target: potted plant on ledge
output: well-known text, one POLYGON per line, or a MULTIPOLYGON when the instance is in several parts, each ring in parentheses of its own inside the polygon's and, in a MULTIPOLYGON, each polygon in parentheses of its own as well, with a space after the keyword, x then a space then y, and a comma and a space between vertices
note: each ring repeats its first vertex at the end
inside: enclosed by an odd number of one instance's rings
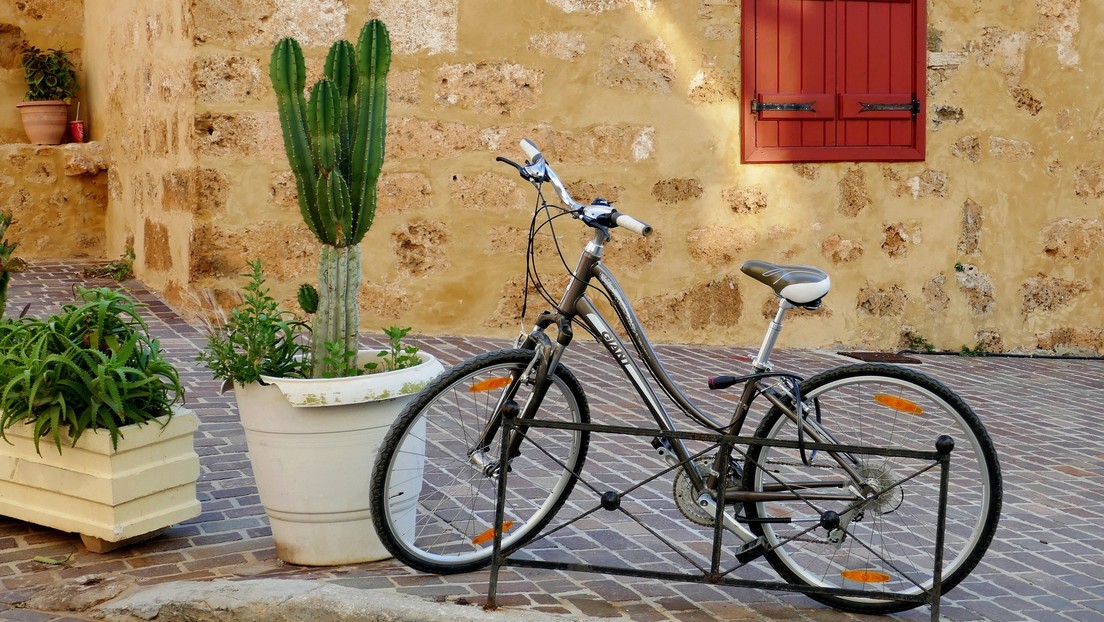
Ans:
POLYGON ((286 562, 303 565, 332 565, 377 560, 390 556, 377 539, 371 520, 369 489, 372 467, 379 444, 401 409, 420 389, 444 369, 432 355, 406 352, 395 340, 387 354, 359 349, 357 296, 361 272, 360 242, 373 223, 377 182, 383 163, 386 111, 386 79, 391 57, 390 41, 384 23, 374 19, 363 26, 356 46, 340 40, 329 49, 322 79, 313 85, 309 99, 304 96, 306 71, 301 46, 293 39, 283 39, 273 50, 270 67, 287 154, 297 185, 299 206, 306 225, 322 244, 319 263, 319 287, 303 286, 298 294, 301 307, 314 318, 310 324, 279 308, 266 289, 260 265, 254 261, 244 303, 233 311, 225 324, 211 332, 208 350, 199 356, 215 376, 233 384, 260 498, 269 518, 277 555, 286 562), (397 347, 412 365, 394 370, 387 360, 397 347))
POLYGON ((25 131, 31 143, 37 144, 56 145, 61 144, 68 121, 69 102, 79 88, 75 68, 66 51, 59 49, 42 50, 33 46, 27 46, 22 53, 21 60, 27 91, 23 102, 16 105, 20 111, 25 131))
POLYGON ((0 514, 80 535, 89 551, 103 552, 156 535, 171 525, 201 513, 195 490, 201 467, 192 440, 199 423, 195 413, 173 406, 184 395, 176 369, 164 359, 157 339, 149 335, 145 322, 138 316, 138 304, 124 294, 105 288, 76 290, 76 301, 65 305, 59 313, 43 320, 28 317, 0 319, 0 482, 0 514))

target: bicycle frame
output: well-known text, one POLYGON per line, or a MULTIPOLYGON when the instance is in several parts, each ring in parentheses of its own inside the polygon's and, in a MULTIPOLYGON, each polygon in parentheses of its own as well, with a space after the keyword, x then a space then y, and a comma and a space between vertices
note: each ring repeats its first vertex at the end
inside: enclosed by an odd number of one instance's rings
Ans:
MULTIPOLYGON (((627 346, 587 294, 589 287, 598 287, 608 296, 618 319, 643 363, 664 393, 685 414, 705 426, 714 427, 712 419, 698 408, 681 390, 665 369, 641 325, 623 289, 601 259, 608 232, 598 227, 593 238, 583 249, 572 278, 555 312, 542 313, 533 331, 519 339, 519 346, 536 350, 534 361, 522 376, 534 373, 534 394, 518 417, 522 421, 535 418, 548 380, 573 337, 572 320, 579 320, 593 333, 618 364, 663 432, 677 432, 676 425, 638 363, 628 353, 627 346), (558 336, 554 344, 545 331, 555 323, 558 336)), ((783 393, 764 380, 789 374, 772 374, 770 358, 786 312, 795 306, 783 299, 752 364, 754 373, 746 377, 740 400, 728 423, 720 428, 727 435, 738 435, 755 398, 762 395, 800 426, 812 442, 833 443, 834 439, 811 419, 796 414, 783 393)), ((832 453, 832 457, 848 472, 850 481, 791 484, 771 491, 753 492, 740 490, 738 486, 725 486, 724 503, 741 503, 783 499, 858 500, 862 497, 856 493, 812 494, 795 492, 812 488, 853 488, 866 492, 861 476, 852 466, 858 463, 852 455, 832 453)), ((694 456, 679 437, 663 436, 663 451, 668 450, 674 455, 667 460, 672 467, 683 469, 700 495, 697 502, 708 511, 716 511, 717 491, 731 454, 732 446, 721 447, 707 476, 703 477, 692 464, 694 456)), ((485 427, 471 459, 485 467, 482 450, 499 431, 502 407, 519 408, 512 400, 514 391, 509 389, 499 402, 499 416, 485 427)), ((725 527, 747 543, 756 541, 757 537, 725 512, 725 527)), ((521 433, 508 443, 506 455, 515 456, 521 444, 521 433)))
POLYGON ((549 306, 511 347, 473 356, 434 381, 406 407, 381 447, 371 491, 377 530, 388 551, 418 570, 438 573, 465 572, 492 563, 492 599, 497 566, 507 564, 562 570, 587 570, 665 579, 689 578, 705 583, 797 590, 841 610, 864 613, 900 611, 940 596, 945 564, 951 588, 975 567, 994 536, 1001 485, 995 447, 974 411, 946 385, 919 371, 893 366, 847 364, 804 378, 772 368, 771 357, 787 314, 793 307, 815 309, 832 286, 828 274, 818 268, 749 260, 739 270, 776 293, 778 308, 746 373, 708 378, 711 390, 731 389, 723 406, 679 386, 650 342, 628 296, 602 258, 612 230, 649 236, 653 228, 598 197, 587 206, 574 201, 532 142, 524 139, 525 166, 500 157, 538 190, 526 249, 526 294, 533 288, 549 306), (612 514, 603 524, 619 531, 626 519, 639 525, 641 535, 698 571, 690 575, 541 560, 541 553, 513 561, 510 554, 587 520, 602 509, 612 514), (565 354, 580 326, 599 342, 621 371, 600 367, 607 376, 624 375, 636 394, 626 393, 615 377, 599 378, 593 387, 615 391, 629 402, 613 404, 608 417, 592 411, 585 380, 567 369, 579 359, 565 354), (535 252, 537 235, 566 215, 593 229, 573 268, 553 231, 556 254, 570 278, 557 297, 543 283, 535 252), (967 460, 953 481, 963 499, 948 516, 949 457, 957 437, 966 438, 967 460), (728 575, 762 557, 786 584, 737 581, 728 575), (650 439, 655 455, 610 443, 605 434, 650 439), (954 558, 943 564, 944 524, 954 525, 954 558), (665 533, 668 519, 684 515, 687 529, 665 533), (541 188, 548 182, 559 196, 559 204, 549 202, 541 188), (712 534, 708 564, 704 559, 703 526, 712 534), (934 437, 935 452, 911 449, 934 437), (598 449, 598 459, 587 469, 587 449, 598 449), (932 473, 940 468, 937 508, 932 473), (615 482, 601 480, 607 470, 617 473, 615 482), (656 486, 671 485, 669 497, 656 486))

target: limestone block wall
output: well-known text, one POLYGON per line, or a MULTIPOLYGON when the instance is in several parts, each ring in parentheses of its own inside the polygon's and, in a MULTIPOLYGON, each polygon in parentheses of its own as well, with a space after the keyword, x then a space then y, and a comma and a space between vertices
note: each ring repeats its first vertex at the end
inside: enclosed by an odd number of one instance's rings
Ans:
POLYGON ((16 104, 22 101, 26 89, 20 64, 20 54, 25 45, 67 50, 78 69, 78 80, 82 87, 75 102, 82 101, 85 94, 82 5, 80 0, 39 0, 0 3, 0 210, 11 212, 15 220, 7 236, 19 245, 17 255, 30 260, 38 258, 104 258, 106 249, 105 230, 108 155, 105 146, 99 143, 38 147, 28 144, 16 104))
POLYGON ((192 132, 195 96, 192 77, 193 57, 193 23, 189 3, 165 0, 85 0, 85 21, 87 36, 89 97, 100 139, 110 144, 111 162, 106 230, 109 252, 115 257, 131 245, 136 253, 135 271, 146 283, 171 297, 181 291, 195 212, 199 209, 197 171, 192 132))
POLYGON ((12 212, 14 221, 6 237, 18 244, 16 255, 28 260, 44 258, 57 259, 83 258, 100 259, 105 257, 105 214, 107 202, 107 174, 103 146, 98 143, 40 146, 17 143, 0 144, 0 210, 12 212))
MULTIPOLYGON (((521 157, 516 141, 527 136, 539 144, 579 198, 605 197, 657 228, 647 241, 618 231, 608 256, 655 339, 755 345, 774 304, 769 291, 738 273, 746 258, 823 265, 835 284, 822 312, 797 316, 783 342, 789 345, 894 348, 924 340, 943 348, 1101 350, 1099 244, 1104 193, 1104 111, 1092 85, 1104 65, 1104 52, 1089 43, 1103 21, 1099 4, 1068 0, 1002 5, 964 0, 932 2, 929 11, 929 148, 926 162, 748 165, 739 163, 740 4, 738 0, 545 0, 529 2, 375 0, 367 3, 197 0, 194 4, 196 110, 194 140, 206 196, 192 234, 187 282, 229 294, 249 257, 263 257, 279 294, 290 301, 296 283, 311 279, 316 251, 299 220, 266 74, 268 49, 281 35, 299 36, 315 77, 328 44, 337 36, 353 37, 366 17, 382 17, 392 30, 396 55, 390 82, 389 133, 380 214, 366 241, 366 286, 360 297, 367 329, 399 322, 427 332, 513 334, 519 326, 525 240, 534 195, 493 157, 521 157)), ((549 239, 537 241, 547 284, 555 290, 564 282, 549 239)), ((576 223, 560 220, 555 233, 571 258, 587 238, 576 223)))
MULTIPOLYGON (((354 37, 367 17, 382 17, 391 29, 396 54, 390 79, 389 132, 379 215, 365 242, 365 285, 360 297, 364 329, 402 323, 430 333, 514 335, 524 284, 524 252, 534 196, 495 156, 522 157, 516 141, 527 136, 539 144, 578 198, 604 197, 657 228, 648 240, 618 231, 606 255, 657 340, 755 345, 774 304, 769 290, 739 274, 740 263, 749 258, 820 265, 832 273, 833 290, 819 313, 799 313, 782 339, 786 346, 895 348, 925 342, 948 349, 1104 351, 1101 280, 1104 185, 1104 110, 1097 81, 1104 67, 1104 50, 1092 44, 1104 23, 1104 6, 1082 0, 1046 0, 1008 4, 952 0, 929 2, 928 71, 928 155, 924 163, 740 164, 740 0, 537 0, 505 3, 488 0, 83 0, 86 33, 82 54, 94 138, 104 143, 111 171, 104 237, 108 255, 117 255, 130 239, 138 252, 138 274, 180 308, 233 302, 248 259, 263 259, 276 295, 290 302, 299 282, 313 281, 317 249, 299 217, 267 75, 268 51, 281 36, 294 35, 304 44, 312 81, 332 40, 354 37)), ((535 243, 545 283, 555 291, 565 280, 547 227, 535 243)), ((577 223, 559 219, 554 233, 571 259, 588 237, 577 223)), ((33 0, 0 9, 55 15, 42 7, 81 6, 78 0, 33 0)), ((14 38, 6 24, 46 23, 0 13, 0 53, 14 38)), ((530 296, 531 313, 545 306, 530 296)))

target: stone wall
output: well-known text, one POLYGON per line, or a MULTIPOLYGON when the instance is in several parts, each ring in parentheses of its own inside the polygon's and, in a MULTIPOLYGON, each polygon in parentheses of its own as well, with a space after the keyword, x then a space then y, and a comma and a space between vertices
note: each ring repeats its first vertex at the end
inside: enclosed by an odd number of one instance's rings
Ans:
MULTIPOLYGON (((820 265, 832 274, 834 288, 821 312, 798 314, 781 341, 787 346, 895 348, 924 341, 949 350, 980 345, 991 350, 1103 351, 1101 265, 1104 194, 1104 112, 1094 80, 1104 71, 1104 50, 1091 44, 1104 21, 1104 6, 1079 0, 1004 4, 946 0, 929 3, 928 154, 926 162, 740 165, 740 5, 738 0, 539 0, 513 4, 483 0, 314 0, 157 0, 152 2, 88 0, 88 25, 112 34, 94 56, 104 95, 93 100, 93 110, 108 109, 113 159, 108 249, 116 252, 126 234, 135 238, 140 275, 179 306, 232 302, 248 259, 263 258, 278 297, 290 300, 298 282, 312 281, 317 250, 299 217, 266 72, 269 49, 281 36, 294 35, 304 44, 312 81, 333 38, 354 36, 367 17, 382 17, 391 29, 396 53, 390 80, 389 133, 379 215, 364 244, 366 285, 360 295, 365 329, 400 323, 430 333, 513 335, 518 328, 532 192, 493 157, 522 158, 516 141, 527 136, 539 144, 578 198, 603 196, 657 229, 649 240, 619 230, 607 256, 656 340, 756 345, 773 306, 770 292, 738 272, 749 258, 820 265), (123 120, 138 122, 138 130, 123 130, 123 120)), ((546 285, 556 290, 564 275, 546 234, 536 243, 546 285)), ((570 262, 587 237, 576 223, 560 219, 555 230, 570 262)), ((545 306, 531 297, 530 311, 545 306)))
MULTIPOLYGON (((66 49, 78 69, 81 90, 75 102, 84 100, 84 63, 82 5, 81 0, 27 0, 0 4, 0 210, 11 212, 15 220, 7 236, 18 244, 17 255, 26 259, 47 258, 104 258, 106 250, 105 225, 108 157, 104 145, 98 143, 38 147, 27 144, 17 106, 26 90, 20 65, 20 54, 25 45, 66 49)), ((87 119, 87 106, 80 116, 87 119)))
POLYGON ((6 237, 18 244, 16 255, 28 260, 39 258, 83 258, 100 259, 105 256, 105 208, 107 204, 107 188, 106 161, 101 143, 73 144, 54 146, 41 146, 14 143, 0 145, 0 210, 12 212, 14 221, 6 237))
POLYGON ((176 0, 85 0, 86 31, 97 35, 87 38, 89 98, 101 139, 111 145, 110 196, 106 228, 109 252, 116 256, 132 245, 136 255, 135 271, 146 283, 170 297, 186 283, 186 266, 195 212, 199 207, 197 171, 193 135, 195 91, 193 84, 193 24, 190 6, 176 0))

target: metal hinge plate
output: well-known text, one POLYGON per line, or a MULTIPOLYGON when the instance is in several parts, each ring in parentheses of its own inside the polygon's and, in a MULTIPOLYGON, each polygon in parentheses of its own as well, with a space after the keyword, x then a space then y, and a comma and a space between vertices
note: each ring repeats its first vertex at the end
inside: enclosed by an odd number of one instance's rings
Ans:
POLYGON ((816 102, 796 103, 766 103, 755 100, 751 101, 751 109, 753 113, 768 111, 808 112, 816 112, 814 105, 816 102))
POLYGON ((914 117, 920 112, 920 103, 914 96, 911 102, 901 103, 877 103, 859 102, 862 112, 905 111, 911 112, 914 117))

